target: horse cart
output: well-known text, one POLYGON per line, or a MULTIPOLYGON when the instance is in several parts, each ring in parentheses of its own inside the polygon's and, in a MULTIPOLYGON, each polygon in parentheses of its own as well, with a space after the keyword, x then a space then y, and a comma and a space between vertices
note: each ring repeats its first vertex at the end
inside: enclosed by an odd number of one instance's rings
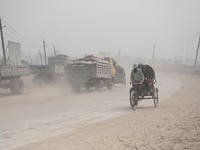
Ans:
POLYGON ((142 100, 148 99, 152 99, 154 103, 154 106, 157 107, 158 105, 158 88, 154 88, 156 87, 154 86, 157 81, 156 80, 155 73, 152 67, 148 65, 144 65, 145 69, 146 79, 144 79, 147 81, 142 83, 141 81, 132 82, 130 83, 132 86, 129 91, 129 98, 130 104, 133 110, 135 111, 137 109, 138 103, 142 100))

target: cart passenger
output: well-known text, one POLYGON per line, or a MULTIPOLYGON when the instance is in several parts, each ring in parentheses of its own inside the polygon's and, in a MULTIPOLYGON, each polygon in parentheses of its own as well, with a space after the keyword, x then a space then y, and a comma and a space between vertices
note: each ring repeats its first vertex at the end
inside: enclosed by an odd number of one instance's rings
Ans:
POLYGON ((145 66, 141 63, 139 63, 138 66, 139 69, 141 69, 144 75, 144 80, 143 84, 146 86, 150 85, 149 84, 147 80, 147 75, 145 66))
POLYGON ((144 67, 146 66, 141 63, 139 63, 138 65, 138 69, 139 67, 142 71, 144 75, 144 83, 143 81, 144 88, 143 88, 148 94, 150 91, 150 87, 153 88, 154 88, 153 84, 148 83, 151 82, 152 82, 152 75, 148 73, 148 71, 146 67, 144 67))

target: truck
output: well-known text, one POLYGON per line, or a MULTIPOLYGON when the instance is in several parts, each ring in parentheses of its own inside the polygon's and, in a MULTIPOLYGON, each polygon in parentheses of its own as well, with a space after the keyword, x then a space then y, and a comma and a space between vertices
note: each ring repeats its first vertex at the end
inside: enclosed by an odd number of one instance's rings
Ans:
POLYGON ((22 94, 24 90, 24 83, 22 79, 20 79, 21 76, 25 76, 30 74, 30 67, 27 65, 7 66, 9 65, 0 65, 0 88, 5 89, 11 88, 10 89, 11 93, 14 94, 22 94))
POLYGON ((46 65, 30 65, 30 73, 35 75, 32 80, 33 86, 37 86, 41 87, 43 83, 48 84, 54 84, 59 83, 63 80, 65 80, 65 75, 64 66, 65 66, 67 61, 69 60, 69 56, 61 54, 60 55, 52 56, 53 57, 48 57, 48 64, 46 65))
POLYGON ((87 55, 83 58, 79 58, 69 62, 67 64, 65 67, 65 71, 66 77, 71 86, 72 90, 73 90, 76 92, 80 92, 81 88, 82 87, 86 89, 94 88, 95 90, 102 91, 103 89, 103 87, 107 87, 107 89, 111 90, 112 88, 112 81, 111 70, 111 66, 109 62, 104 60, 104 58, 93 55, 87 55))
POLYGON ((126 87, 126 76, 124 68, 123 69, 120 65, 116 65, 116 61, 111 57, 104 57, 104 60, 108 61, 110 64, 111 68, 112 84, 113 88, 115 85, 116 84, 120 84, 125 87, 126 87))
POLYGON ((115 77, 116 79, 116 61, 111 57, 103 57, 106 62, 107 60, 110 64, 111 75, 112 81, 111 79, 112 83, 112 85, 113 87, 116 81, 115 77))
POLYGON ((9 57, 6 57, 6 53, 4 43, 3 33, 2 29, 1 20, 0 18, 0 28, 1 38, 2 48, 3 54, 2 61, 0 61, 0 88, 5 89, 11 88, 10 89, 11 93, 14 94, 22 94, 24 90, 24 83, 22 79, 19 77, 23 76, 31 74, 30 73, 30 67, 27 65, 25 65, 21 64, 21 44, 16 42, 10 41, 8 41, 8 51, 9 57))
POLYGON ((118 65, 114 68, 116 68, 115 81, 114 85, 115 84, 121 84, 121 86, 126 87, 126 74, 124 68, 119 65, 118 65))

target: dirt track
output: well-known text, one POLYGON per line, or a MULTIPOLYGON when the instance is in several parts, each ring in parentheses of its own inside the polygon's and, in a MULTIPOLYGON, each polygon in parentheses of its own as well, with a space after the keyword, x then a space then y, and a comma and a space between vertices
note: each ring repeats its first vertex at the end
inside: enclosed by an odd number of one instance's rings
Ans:
POLYGON ((193 149, 197 150, 200 149, 200 85, 197 83, 200 77, 196 76, 171 74, 157 74, 157 81, 156 86, 159 90, 159 104, 157 108, 154 107, 153 100, 140 101, 137 111, 132 111, 128 99, 128 92, 130 85, 125 88, 118 85, 112 90, 105 89, 103 92, 87 91, 83 91, 78 94, 72 93, 69 88, 65 85, 53 88, 48 86, 43 87, 39 89, 33 89, 30 85, 28 77, 24 82, 27 84, 23 95, 14 96, 10 94, 9 90, 0 90, 0 149, 35 150, 75 150, 79 149, 84 150, 122 150, 130 150, 137 149, 141 150, 156 149, 193 149))

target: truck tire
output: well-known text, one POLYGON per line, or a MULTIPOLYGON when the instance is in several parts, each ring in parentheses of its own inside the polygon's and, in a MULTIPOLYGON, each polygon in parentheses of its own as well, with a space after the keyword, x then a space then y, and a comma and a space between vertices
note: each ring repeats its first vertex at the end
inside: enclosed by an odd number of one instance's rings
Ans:
POLYGON ((110 90, 111 90, 113 86, 111 81, 109 80, 107 84, 107 89, 110 90))
POLYGON ((24 84, 22 79, 18 78, 14 78, 11 82, 10 90, 12 94, 22 94, 24 90, 24 84))
POLYGON ((97 80, 95 84, 95 90, 99 91, 103 91, 103 87, 104 85, 103 80, 99 79, 101 80, 97 80))
POLYGON ((35 77, 34 75, 32 82, 33 86, 37 87, 41 87, 42 85, 42 80, 40 76, 36 75, 35 77))
POLYGON ((92 85, 86 84, 84 85, 86 86, 84 86, 86 90, 90 90, 91 86, 92 85))

